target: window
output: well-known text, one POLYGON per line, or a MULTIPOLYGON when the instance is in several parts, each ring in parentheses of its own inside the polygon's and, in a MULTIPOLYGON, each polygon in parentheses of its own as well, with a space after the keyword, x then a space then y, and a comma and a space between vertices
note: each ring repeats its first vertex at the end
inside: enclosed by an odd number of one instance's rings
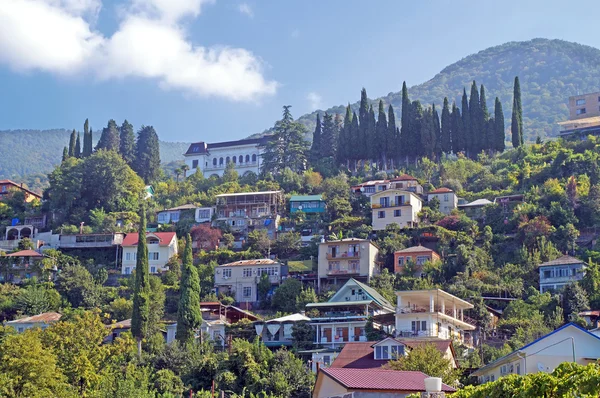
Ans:
POLYGON ((340 262, 338 261, 330 261, 328 264, 330 272, 331 271, 336 271, 340 269, 340 262))
MULTIPOLYGON (((576 104, 577 106, 581 105, 585 105, 586 101, 585 99, 578 99, 576 100, 576 104)), ((599 98, 600 100, 600 97, 599 98)))
POLYGON ((394 217, 401 217, 401 211, 400 209, 396 209, 395 211, 394 209, 394 217))
POLYGON ((199 209, 197 214, 199 219, 209 219, 211 216, 211 210, 209 209, 199 209))
POLYGON ((552 271, 550 270, 544 270, 543 273, 543 278, 551 278, 552 276, 552 271))
POLYGON ((155 260, 153 261, 159 260, 159 252, 149 252, 149 260, 155 260))
POLYGON ((399 356, 404 354, 404 347, 400 345, 386 346, 375 346, 375 360, 386 360, 395 359, 399 356))
POLYGON ((429 257, 427 256, 417 256, 416 261, 416 265, 422 265, 429 260, 429 257))
POLYGON ((420 331, 425 331, 427 328, 427 322, 425 321, 412 321, 411 323, 411 327, 413 332, 416 333, 420 331))
POLYGON ((349 261, 349 271, 352 272, 358 272, 360 268, 359 261, 349 261))
POLYGON ((495 375, 492 374, 490 378, 490 380, 491 382, 495 381, 495 375))
POLYGON ((276 267, 260 267, 262 268, 258 268, 257 271, 258 276, 260 276, 264 273, 265 273, 269 276, 273 276, 278 275, 278 268, 276 267))
POLYGON ((199 152, 200 148, 199 146, 194 146, 192 150, 194 152, 199 152))
POLYGON ((226 158, 226 164, 229 164, 230 162, 231 161, 229 156, 227 157, 226 158))
POLYGON ((243 156, 241 155, 239 155, 238 162, 238 163, 242 164, 240 163, 243 163, 243 156))
POLYGON ((576 112, 577 115, 586 114, 586 108, 579 108, 581 109, 577 109, 576 112))
POLYGON ((385 211, 378 211, 378 218, 380 219, 385 218, 385 211))
MULTIPOLYGON (((178 222, 180 218, 180 212, 178 211, 171 213, 171 221, 174 222, 178 222)), ((157 239, 155 242, 152 243, 156 244, 159 243, 157 239)))
POLYGON ((224 160, 222 156, 219 160, 219 165, 223 165, 224 160))
POLYGON ((24 331, 24 327, 18 327, 18 333, 23 333, 24 331))
POLYGON ((225 269, 223 269, 223 278, 231 278, 231 269, 227 268, 225 269))
POLYGON ((193 160, 192 163, 192 168, 195 169, 198 167, 198 160, 193 160))
POLYGON ((369 187, 364 187, 364 192, 367 193, 375 193, 375 187, 373 186, 367 186, 369 187))
POLYGON ((404 195, 398 195, 396 196, 395 197, 395 202, 396 206, 400 206, 404 205, 405 200, 404 199, 404 195))
POLYGON ((248 278, 246 277, 251 277, 252 275, 252 269, 250 268, 244 268, 243 271, 243 277, 248 278))
POLYGON ((125 273, 126 275, 130 275, 131 274, 131 270, 130 267, 125 267, 125 273))
POLYGON ((391 359, 396 359, 404 355, 404 346, 400 345, 393 345, 395 346, 391 346, 391 359))
POLYGON ((256 154, 253 154, 252 157, 252 162, 256 162, 257 161, 257 157, 256 154))
POLYGON ((389 197, 381 197, 380 200, 380 206, 383 207, 389 207, 389 197))
POLYGON ((150 267, 150 273, 154 274, 155 272, 156 274, 156 268, 157 267, 154 266, 150 267))
POLYGON ((449 200, 449 196, 448 194, 444 194, 444 202, 448 202, 449 200))
POLYGON ((216 166, 217 164, 217 160, 215 157, 213 160, 213 166, 216 166))
POLYGON ((330 366, 331 362, 331 356, 329 355, 324 355, 323 357, 323 361, 324 365, 329 366, 330 366))
POLYGON ((2 187, 2 192, 7 192, 7 187, 8 186, 4 185, 2 187))
POLYGON ((399 266, 403 266, 404 262, 404 258, 405 257, 402 256, 398 257, 398 264, 399 266))
POLYGON ((131 254, 133 253, 126 253, 126 261, 131 261, 131 256, 132 258, 131 254))
POLYGON ((246 298, 250 298, 252 294, 252 288, 250 287, 243 287, 243 297, 246 298))
POLYGON ((245 156, 245 161, 246 163, 250 162, 250 156, 248 155, 245 156))
POLYGON ((577 269, 573 268, 571 270, 571 276, 575 276, 576 274, 576 270, 577 269))
POLYGON ((237 163, 237 158, 238 157, 234 156, 232 157, 232 161, 234 164, 237 163))
POLYGON ((521 374, 520 369, 520 364, 517 364, 516 367, 516 374, 519 375, 521 374))

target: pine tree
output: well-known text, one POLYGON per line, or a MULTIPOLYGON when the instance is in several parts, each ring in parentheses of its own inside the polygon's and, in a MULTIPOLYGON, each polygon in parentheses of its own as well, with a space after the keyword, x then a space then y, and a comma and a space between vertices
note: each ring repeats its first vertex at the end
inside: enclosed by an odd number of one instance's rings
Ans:
POLYGON ((80 135, 81 134, 77 133, 76 144, 75 143, 74 156, 77 158, 81 158, 81 142, 80 135))
POLYGON ((505 124, 503 111, 502 104, 497 96, 495 100, 494 135, 493 137, 494 143, 493 149, 498 152, 503 152, 505 149, 505 124))
POLYGON ((388 130, 387 117, 385 111, 384 105, 382 100, 380 99, 378 109, 378 117, 376 122, 375 135, 375 142, 374 146, 376 155, 375 160, 382 165, 383 170, 387 168, 387 156, 388 148, 387 146, 389 141, 388 136, 388 130))
POLYGON ((75 150, 77 135, 75 130, 73 130, 70 136, 70 138, 68 150, 68 156, 70 157, 74 157, 75 155, 75 150))
POLYGON ((319 162, 321 152, 322 144, 322 126, 320 116, 318 112, 317 114, 316 123, 314 133, 313 131, 313 136, 311 148, 309 153, 309 157, 312 164, 319 162))
POLYGON ((120 128, 120 142, 119 153, 129 166, 132 166, 135 160, 135 136, 133 127, 126 119, 120 128))
POLYGON ((523 135, 523 128, 521 96, 519 79, 516 75, 514 82, 513 105, 511 125, 512 141, 513 147, 516 148, 524 144, 523 135))
POLYGON ((409 98, 407 89, 406 82, 403 82, 402 91, 402 101, 401 118, 400 141, 400 155, 405 158, 408 164, 408 158, 411 149, 409 148, 410 142, 410 127, 411 103, 409 98))
POLYGON ((63 162, 67 159, 69 158, 68 150, 69 149, 65 146, 63 150, 62 159, 63 162))
POLYGON ((452 124, 449 104, 447 96, 444 99, 442 112, 441 119, 441 149, 443 153, 449 154, 452 150, 452 124))
POLYGON ((82 146, 82 157, 87 157, 91 155, 93 150, 92 135, 91 131, 89 128, 89 123, 87 118, 84 123, 83 148, 82 146))
POLYGON ((136 149, 136 156, 133 168, 142 179, 148 184, 157 179, 160 173, 160 152, 158 135, 152 126, 142 126, 138 133, 135 151, 136 149))
POLYGON ((135 280, 133 298, 133 307, 131 323, 131 332, 137 341, 138 356, 141 361, 141 343, 143 339, 147 337, 147 331, 149 326, 150 308, 150 290, 149 275, 148 250, 146 240, 146 215, 145 206, 142 205, 140 213, 140 224, 138 234, 137 258, 135 274, 135 280))
POLYGON ((471 139, 471 125, 470 118, 469 103, 465 88, 463 88, 463 93, 461 106, 462 120, 462 128, 461 132, 462 136, 462 148, 461 150, 467 153, 469 149, 469 142, 471 139))
POLYGON ((202 323, 202 316, 200 310, 200 281, 197 269, 193 264, 191 236, 187 234, 186 239, 186 243, 183 255, 183 260, 180 287, 180 293, 178 305, 177 320, 176 338, 180 343, 186 344, 194 342, 195 331, 199 329, 202 323))
POLYGON ((481 112, 478 87, 475 81, 473 81, 469 100, 470 129, 467 141, 467 151, 470 157, 476 158, 482 147, 482 140, 485 135, 481 112))
POLYGON ((304 139, 306 132, 306 128, 300 123, 294 121, 290 111, 291 106, 284 106, 283 118, 275 124, 275 132, 272 139, 268 141, 263 155, 262 172, 264 174, 271 173, 278 176, 287 167, 299 174, 304 168, 306 160, 306 154, 308 151, 308 143, 304 139))
POLYGON ((391 103, 388 108, 388 130, 387 134, 388 138, 386 158, 390 159, 391 165, 391 169, 395 169, 394 160, 398 159, 399 149, 399 135, 400 133, 398 128, 396 125, 395 114, 391 103))
POLYGON ((335 143, 335 128, 332 114, 325 113, 323 120, 322 128, 321 145, 321 149, 319 154, 319 158, 325 158, 330 157, 334 155, 335 143))
POLYGON ((103 129, 100 139, 96 147, 96 150, 104 149, 105 150, 113 150, 117 152, 119 151, 119 146, 120 142, 119 135, 119 130, 117 125, 115 121, 111 119, 108 123, 107 127, 103 129))
POLYGON ((440 160, 442 153, 442 142, 440 120, 439 115, 436 108, 435 109, 435 104, 432 104, 432 134, 434 141, 434 147, 433 151, 435 155, 435 159, 440 160))
POLYGON ((463 119, 460 110, 454 101, 452 106, 451 121, 452 148, 452 151, 456 154, 465 150, 464 138, 464 134, 463 119))

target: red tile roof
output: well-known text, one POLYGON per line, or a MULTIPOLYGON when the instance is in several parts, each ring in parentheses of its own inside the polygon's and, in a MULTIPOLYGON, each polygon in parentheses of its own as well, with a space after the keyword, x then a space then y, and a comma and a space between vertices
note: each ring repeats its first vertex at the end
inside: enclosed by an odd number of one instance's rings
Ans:
MULTIPOLYGON (((155 232, 153 233, 147 233, 146 237, 156 236, 160 240, 159 245, 162 246, 168 246, 172 240, 176 237, 176 232, 155 232)), ((139 237, 138 233, 128 233, 123 240, 122 246, 136 246, 138 243, 138 237, 139 237)))
POLYGON ((40 314, 7 322, 7 324, 33 323, 47 323, 59 321, 62 315, 58 313, 54 312, 48 312, 40 314))
POLYGON ((0 185, 12 185, 22 190, 27 192, 29 194, 37 197, 41 199, 42 197, 41 195, 22 186, 10 180, 0 180, 0 185))
POLYGON ((5 255, 8 257, 44 257, 43 255, 33 250, 22 250, 17 252, 5 255))
MULTIPOLYGON (((378 369, 361 369, 339 368, 322 368, 322 372, 343 386, 348 389, 391 391, 404 391, 425 392, 424 379, 430 377, 423 373, 418 371, 401 371, 378 369)), ((445 392, 453 392, 456 390, 446 384, 442 384, 442 390, 445 392)))
POLYGON ((421 245, 418 245, 394 252, 395 253, 404 253, 402 254, 409 253, 428 252, 435 253, 435 251, 421 245))
POLYGON ((393 181, 416 181, 418 180, 414 177, 407 174, 403 174, 399 176, 392 179, 390 180, 393 181))
POLYGON ((432 191, 428 192, 428 194, 448 193, 450 193, 454 192, 450 189, 445 187, 441 187, 441 188, 436 189, 432 191))

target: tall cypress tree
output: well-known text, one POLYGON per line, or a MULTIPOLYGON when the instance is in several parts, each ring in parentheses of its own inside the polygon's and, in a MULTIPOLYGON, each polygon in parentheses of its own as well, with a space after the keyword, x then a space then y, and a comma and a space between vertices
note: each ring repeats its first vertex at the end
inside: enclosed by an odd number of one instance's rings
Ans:
POLYGON ((435 143, 434 131, 433 122, 433 112, 432 108, 428 108, 423 111, 422 120, 420 124, 420 139, 421 155, 430 159, 434 159, 435 143))
POLYGON ((358 159, 367 159, 369 156, 369 107, 367 93, 365 88, 362 88, 361 92, 361 96, 359 108, 359 136, 359 140, 357 143, 359 146, 358 150, 359 154, 358 159))
POLYGON ((83 138, 82 157, 89 157, 92 153, 93 148, 92 139, 92 134, 89 125, 88 119, 86 119, 84 123, 84 133, 83 138))
POLYGON ((63 148, 62 161, 63 162, 69 158, 68 149, 66 146, 63 148))
POLYGON ((349 103, 346 108, 343 124, 338 139, 337 151, 336 155, 338 164, 344 164, 347 166, 350 159, 350 147, 352 144, 351 128, 352 118, 352 111, 349 103))
POLYGON ((321 141, 321 145, 319 153, 319 158, 324 158, 334 156, 335 142, 335 128, 332 114, 325 113, 323 119, 321 141))
POLYGON ((180 293, 178 305, 177 320, 176 338, 180 343, 186 344, 194 342, 195 331, 200 328, 202 321, 202 316, 200 310, 200 281, 197 269, 193 264, 191 236, 187 234, 186 239, 186 243, 183 255, 182 272, 180 286, 180 293))
POLYGON ((320 158, 321 151, 322 145, 322 126, 320 116, 318 112, 317 115, 315 129, 313 133, 313 138, 311 148, 309 153, 310 159, 312 163, 316 163, 320 158))
POLYGON ((485 135, 481 112, 478 87, 474 80, 471 87, 471 91, 469 101, 470 128, 467 141, 467 148, 470 157, 475 158, 482 148, 482 139, 485 135))
POLYGON ((340 114, 336 113, 333 120, 333 135, 331 140, 332 142, 332 155, 335 161, 337 157, 338 147, 339 138, 342 132, 343 126, 343 121, 340 114))
POLYGON ((480 145, 482 150, 493 150, 494 146, 493 139, 494 125, 489 123, 490 117, 488 109, 484 85, 482 83, 480 89, 480 94, 479 98, 480 102, 480 107, 481 121, 483 126, 485 126, 485 136, 483 136, 480 145))
POLYGON ((432 134, 434 141, 434 153, 437 160, 441 160, 442 150, 442 145, 441 128, 439 115, 435 106, 435 104, 432 104, 432 134))
POLYGON ((380 99, 378 109, 378 117, 376 122, 375 135, 375 155, 374 159, 380 164, 381 164, 383 169, 387 169, 387 160, 388 142, 390 141, 388 138, 388 128, 387 117, 385 111, 384 105, 382 100, 380 99))
POLYGON ((462 140, 463 138, 462 145, 462 150, 466 153, 469 149, 469 144, 471 128, 470 116, 469 103, 465 88, 463 88, 463 94, 461 103, 462 121, 462 140))
POLYGON ((463 121, 464 120, 458 107, 454 102, 452 106, 451 121, 452 147, 453 152, 457 154, 457 153, 465 151, 465 139, 463 121))
POLYGON ((149 275, 148 250, 146 240, 146 216, 145 205, 142 204, 140 215, 140 224, 138 234, 137 259, 136 263, 134 291, 133 296, 133 307, 131 323, 131 332, 137 341, 138 358, 141 359, 141 343, 144 338, 148 337, 147 333, 149 325, 150 311, 150 290, 149 275))
POLYGON ((494 132, 494 150, 498 152, 503 152, 505 149, 505 123, 502 105, 498 97, 497 96, 495 100, 494 125, 495 125, 494 132))
POLYGON ((115 121, 112 118, 108 123, 106 128, 103 129, 100 139, 96 147, 96 150, 104 149, 105 150, 113 150, 117 152, 119 151, 120 142, 119 133, 119 129, 115 121))
MULTIPOLYGON (((350 131, 350 137, 353 137, 351 142, 356 143, 360 142, 360 132, 359 119, 355 112, 353 112, 352 121, 350 131)), ((354 172, 357 168, 357 161, 361 159, 362 151, 363 153, 364 148, 359 148, 359 145, 353 144, 350 149, 349 153, 351 154, 351 158, 354 164, 354 172)))
POLYGON ((140 177, 142 177, 147 184, 157 179, 160 172, 160 152, 158 135, 152 126, 142 126, 138 133, 136 145, 136 158, 134 164, 134 169, 140 177))
POLYGON ((452 150, 452 126, 450 110, 448 99, 446 96, 444 99, 442 112, 441 119, 441 148, 442 152, 449 154, 452 150))
POLYGON ((411 104, 408 94, 407 86, 404 80, 402 88, 402 101, 401 118, 400 141, 400 155, 405 157, 407 164, 408 162, 408 157, 411 151, 410 144, 411 141, 410 136, 410 126, 411 104))
POLYGON ((387 136, 388 136, 387 153, 386 154, 391 163, 391 168, 394 169, 395 165, 394 163, 395 159, 398 159, 399 149, 399 136, 400 132, 396 125, 395 114, 391 103, 388 108, 388 129, 387 136))
POLYGON ((70 139, 68 149, 68 156, 70 157, 74 157, 75 155, 75 150, 77 135, 75 130, 74 129, 70 135, 70 139))
POLYGON ((372 105, 370 105, 367 120, 367 125, 365 130, 366 134, 366 142, 367 154, 366 158, 371 162, 378 160, 377 153, 378 144, 376 141, 376 124, 375 113, 372 105))
POLYGON ((422 131, 421 127, 424 117, 424 112, 420 101, 416 100, 412 102, 410 107, 408 141, 407 143, 408 147, 408 156, 413 155, 413 160, 416 162, 419 156, 425 156, 427 150, 422 145, 421 133, 422 131))
POLYGON ((523 135, 523 128, 522 111, 521 96, 520 85, 518 76, 516 76, 514 81, 513 104, 511 125, 512 141, 513 147, 516 148, 524 144, 523 135))
POLYGON ((75 147, 74 152, 74 156, 77 158, 81 158, 81 144, 80 135, 78 131, 77 135, 75 147))
POLYGON ((120 143, 119 152, 128 165, 131 166, 133 165, 135 158, 135 136, 133 126, 125 119, 120 128, 120 143))

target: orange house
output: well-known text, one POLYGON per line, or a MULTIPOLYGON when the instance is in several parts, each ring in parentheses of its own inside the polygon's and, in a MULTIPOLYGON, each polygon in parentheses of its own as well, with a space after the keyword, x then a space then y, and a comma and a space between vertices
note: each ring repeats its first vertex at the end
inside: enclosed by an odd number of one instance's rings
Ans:
POLYGON ((20 185, 10 180, 0 180, 0 201, 11 196, 15 192, 21 191, 24 193, 26 202, 30 202, 36 199, 41 200, 42 196, 24 187, 23 184, 20 185))
POLYGON ((420 268, 426 261, 431 261, 440 260, 441 257, 434 251, 423 246, 419 245, 395 252, 394 255, 394 273, 401 273, 403 270, 405 265, 409 262, 417 265, 419 269, 418 273, 420 276, 420 268))

